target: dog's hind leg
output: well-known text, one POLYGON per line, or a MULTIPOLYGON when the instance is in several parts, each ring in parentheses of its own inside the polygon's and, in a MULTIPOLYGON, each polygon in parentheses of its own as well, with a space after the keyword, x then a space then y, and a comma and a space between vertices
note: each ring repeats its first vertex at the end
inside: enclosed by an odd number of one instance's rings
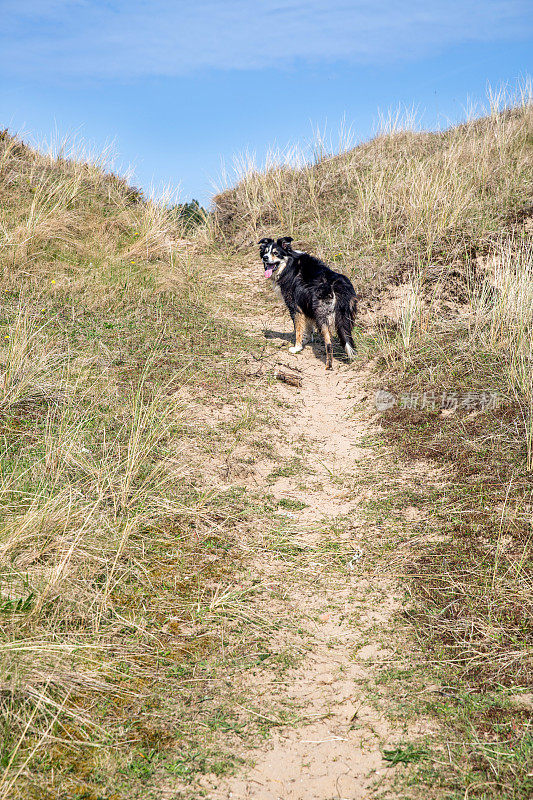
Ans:
POLYGON ((325 324, 321 326, 321 332, 324 339, 326 350, 326 369, 332 369, 332 356, 333 350, 331 340, 331 334, 328 325, 325 324))
POLYGON ((352 360, 356 354, 355 345, 353 340, 352 331, 356 310, 356 300, 355 296, 351 297, 340 295, 337 302, 335 318, 335 325, 340 342, 347 355, 348 359, 352 360))
POLYGON ((312 343, 314 341, 315 321, 307 317, 306 317, 305 321, 306 325, 304 334, 303 339, 303 343, 304 345, 310 342, 312 343))
POLYGON ((306 321, 305 316, 302 312, 296 311, 293 318, 295 333, 295 346, 289 348, 289 352, 296 354, 303 350, 303 341, 306 328, 306 321))

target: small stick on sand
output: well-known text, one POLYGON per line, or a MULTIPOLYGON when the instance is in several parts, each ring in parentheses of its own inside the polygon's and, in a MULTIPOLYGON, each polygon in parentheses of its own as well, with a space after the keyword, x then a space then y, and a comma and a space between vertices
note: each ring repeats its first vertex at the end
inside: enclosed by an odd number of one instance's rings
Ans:
POLYGON ((302 378, 299 376, 286 370, 276 367, 274 375, 277 379, 292 386, 298 387, 298 388, 302 386, 302 378))

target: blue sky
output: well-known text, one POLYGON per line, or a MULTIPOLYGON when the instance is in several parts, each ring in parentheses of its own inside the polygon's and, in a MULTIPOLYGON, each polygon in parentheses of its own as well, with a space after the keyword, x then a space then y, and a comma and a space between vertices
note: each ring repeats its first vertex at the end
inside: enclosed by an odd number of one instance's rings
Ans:
POLYGON ((530 0, 357 0, 255 0, 146 1, 142 0, 2 0, 2 23, 0 35, 0 70, 3 77, 0 101, 0 124, 41 142, 54 134, 76 134, 98 149, 113 139, 120 163, 134 165, 137 185, 180 184, 183 201, 194 196, 207 203, 219 178, 222 163, 231 168, 233 156, 248 149, 262 159, 268 147, 310 142, 315 128, 336 133, 343 118, 357 141, 372 136, 378 112, 400 104, 417 107, 424 126, 435 127, 462 118, 467 99, 483 100, 487 84, 512 84, 532 71, 533 6, 530 0))

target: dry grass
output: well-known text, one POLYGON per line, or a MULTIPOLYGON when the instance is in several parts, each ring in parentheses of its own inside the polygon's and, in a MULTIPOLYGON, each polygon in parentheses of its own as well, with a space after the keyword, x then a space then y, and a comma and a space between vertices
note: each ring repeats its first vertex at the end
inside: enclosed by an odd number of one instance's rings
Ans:
POLYGON ((474 777, 467 796, 525 798, 531 791, 531 714, 508 705, 505 692, 526 690, 533 676, 533 586, 531 567, 531 470, 533 466, 532 319, 533 107, 529 85, 513 95, 491 92, 486 114, 438 134, 416 131, 412 114, 406 121, 391 115, 376 138, 358 147, 307 161, 293 151, 285 158, 273 155, 261 170, 249 158, 238 165, 238 184, 215 197, 219 241, 238 251, 254 245, 260 236, 291 234, 297 242, 350 275, 368 306, 390 282, 403 284, 403 302, 394 325, 378 329, 369 350, 377 359, 376 387, 436 399, 436 408, 389 410, 382 415, 386 437, 398 444, 403 457, 429 460, 447 467, 451 479, 438 489, 421 486, 416 503, 425 506, 429 523, 398 551, 413 600, 410 617, 424 643, 445 667, 444 679, 466 698, 460 711, 446 708, 444 713, 458 731, 474 777), (463 398, 477 398, 496 392, 498 408, 461 407, 463 398), (440 399, 444 393, 458 397, 459 409, 441 414, 440 399), (455 299, 455 313, 442 313, 442 299, 455 299), (484 695, 496 709, 481 708, 484 695))
POLYGON ((0 797, 133 796, 137 790, 136 751, 163 752, 188 733, 193 743, 197 732, 192 721, 194 699, 210 675, 209 661, 223 653, 230 661, 250 648, 259 619, 230 646, 224 631, 228 621, 218 611, 224 602, 237 614, 239 600, 230 587, 244 557, 238 542, 252 519, 247 500, 222 483, 214 486, 206 464, 212 455, 232 448, 226 430, 204 422, 218 405, 227 404, 228 387, 245 406, 256 382, 244 382, 251 343, 226 323, 214 321, 210 307, 212 286, 199 250, 203 238, 182 244, 181 231, 164 203, 145 199, 122 179, 102 170, 102 163, 65 152, 41 155, 4 132, 0 138, 0 179, 2 251, 0 334, 0 561, 0 797), (179 717, 169 731, 168 715, 179 717))
POLYGON ((531 469, 532 465, 531 334, 531 238, 523 231, 495 243, 492 256, 483 261, 473 292, 471 306, 455 319, 432 316, 428 330, 418 326, 406 352, 401 329, 395 342, 388 340, 381 379, 398 392, 437 398, 437 407, 415 411, 399 408, 386 412, 382 421, 387 436, 399 445, 404 456, 447 464, 450 479, 439 490, 422 489, 417 503, 426 507, 428 522, 404 552, 404 568, 414 602, 410 614, 422 640, 446 666, 445 679, 460 694, 464 693, 463 706, 446 712, 466 744, 472 770, 485 770, 495 787, 472 789, 471 796, 526 798, 531 791, 531 712, 508 703, 508 693, 526 691, 533 677, 533 578, 531 469), (460 405, 454 413, 440 411, 440 396, 457 396, 460 405), (494 393, 498 398, 497 408, 478 408, 477 399, 494 393), (474 398, 475 408, 460 404, 468 397, 474 398))
MULTIPOLYGON (((364 298, 391 281, 407 282, 395 332, 380 331, 376 339, 387 372, 379 380, 406 392, 498 392, 503 406, 499 413, 464 419, 464 414, 442 419, 438 411, 416 414, 396 410, 387 414, 387 428, 413 455, 444 459, 455 466, 460 497, 448 502, 469 530, 469 522, 459 509, 489 482, 480 502, 497 509, 511 490, 514 506, 530 503, 527 475, 533 464, 532 383, 532 320, 531 228, 523 225, 533 208, 533 105, 529 83, 512 95, 505 91, 490 92, 488 114, 439 133, 416 132, 414 115, 389 115, 376 138, 360 146, 307 162, 293 150, 283 159, 272 154, 262 170, 248 157, 237 165, 238 184, 215 197, 219 236, 237 246, 252 244, 259 236, 288 233, 351 275, 364 298), (472 310, 453 319, 442 319, 438 313, 440 296, 451 291, 472 310)), ((436 617, 431 623, 435 641, 448 641, 461 662, 483 667, 495 679, 522 680, 530 674, 530 646, 524 639, 524 610, 531 607, 531 582, 525 567, 530 554, 528 536, 504 554, 501 543, 509 528, 496 522, 497 534, 468 554, 471 540, 458 558, 444 545, 441 556, 430 546, 431 564, 421 571, 419 586, 433 584, 436 617), (442 592, 427 571, 434 569, 446 591, 442 592), (473 570, 472 554, 484 555, 473 570), (450 568, 441 573, 443 560, 450 559, 450 568), (510 621, 517 604, 516 625, 510 621)))
POLYGON ((248 157, 236 165, 237 185, 215 196, 219 236, 238 246, 252 244, 261 236, 288 233, 328 261, 334 261, 355 280, 357 289, 366 294, 373 287, 383 287, 393 276, 422 269, 426 278, 436 279, 444 269, 449 273, 470 263, 474 251, 484 251, 501 228, 531 206, 533 192, 531 135, 533 108, 530 90, 526 85, 517 98, 503 91, 490 97, 490 116, 472 120, 441 133, 416 132, 412 113, 403 122, 397 115, 383 121, 381 132, 371 141, 335 155, 305 163, 302 154, 271 154, 261 169, 248 157))
MULTIPOLYGON (((2 732, 0 797, 141 796, 144 766, 187 734, 190 745, 205 719, 196 698, 214 681, 212 663, 218 657, 227 680, 258 647, 272 623, 251 606, 247 592, 235 586, 235 572, 247 557, 242 538, 263 525, 261 500, 213 479, 211 464, 234 457, 235 445, 261 424, 264 378, 246 365, 255 344, 212 315, 217 289, 213 266, 226 267, 218 244, 248 246, 267 233, 288 233, 350 274, 367 295, 394 280, 409 280, 396 331, 383 330, 370 347, 381 357, 379 381, 407 391, 500 391, 502 408, 491 413, 387 412, 382 424, 406 455, 447 463, 454 480, 425 498, 433 522, 404 561, 414 602, 411 616, 426 644, 451 665, 450 680, 476 691, 508 684, 523 686, 531 676, 530 481, 533 447, 531 404, 531 247, 524 221, 532 205, 532 105, 527 91, 517 104, 493 96, 490 114, 438 134, 415 132, 393 115, 373 141, 330 157, 321 145, 309 165, 295 151, 282 166, 274 158, 264 172, 245 159, 237 186, 218 195, 216 219, 186 238, 165 205, 146 198, 97 160, 65 149, 42 156, 5 132, 0 137, 0 223, 2 254, 0 337, 0 553, 0 725, 2 732), (451 291, 471 305, 455 318, 439 318, 439 291, 451 291), (217 410, 235 411, 229 423, 217 410)), ((525 755, 526 717, 512 717, 518 728, 496 790, 512 780, 516 798, 524 798, 525 755)), ((463 740, 483 729, 465 710, 463 740)), ((489 755, 481 768, 494 775, 494 760, 489 755)))
POLYGON ((449 655, 465 674, 490 684, 527 683, 533 675, 533 632, 529 626, 533 609, 533 583, 531 577, 531 369, 531 242, 529 236, 515 236, 495 244, 493 255, 484 261, 469 309, 450 321, 432 317, 429 330, 417 329, 405 353, 405 334, 401 325, 396 346, 389 344, 384 381, 394 382, 396 392, 437 398, 436 407, 412 411, 396 407, 385 415, 384 423, 389 436, 400 440, 405 453, 447 462, 452 473, 451 483, 441 493, 431 497, 433 528, 444 535, 444 542, 426 544, 409 569, 424 601, 422 609, 432 641, 449 648, 449 655), (459 399, 456 412, 441 414, 440 399, 444 392, 459 399), (496 396, 498 407, 479 407, 478 398, 496 396), (462 404, 470 396, 474 405, 462 404))
POLYGON ((112 162, 110 153, 94 158, 80 147, 63 144, 58 156, 54 147, 48 155, 42 155, 3 131, 1 142, 0 171, 3 213, 0 218, 2 261, 11 270, 33 264, 41 258, 45 259, 55 251, 79 257, 87 251, 86 242, 89 236, 101 246, 101 258, 110 249, 120 252, 125 258, 151 261, 168 257, 171 242, 182 237, 182 229, 166 208, 177 197, 173 189, 167 188, 155 199, 145 198, 141 192, 128 186, 126 180, 109 172, 112 162))

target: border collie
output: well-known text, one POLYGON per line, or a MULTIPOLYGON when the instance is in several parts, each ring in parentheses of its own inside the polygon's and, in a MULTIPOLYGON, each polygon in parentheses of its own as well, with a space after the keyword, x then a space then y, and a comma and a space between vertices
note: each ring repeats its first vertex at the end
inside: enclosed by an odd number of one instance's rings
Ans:
POLYGON ((352 333, 356 311, 356 294, 351 281, 345 276, 330 269, 325 263, 310 254, 291 248, 292 237, 286 236, 278 239, 262 238, 259 243, 265 278, 270 279, 274 288, 280 293, 287 306, 294 324, 295 336, 295 346, 288 349, 293 354, 301 351, 316 327, 324 339, 326 350, 326 369, 332 369, 332 347, 331 340, 334 328, 349 360, 356 356, 352 333))

